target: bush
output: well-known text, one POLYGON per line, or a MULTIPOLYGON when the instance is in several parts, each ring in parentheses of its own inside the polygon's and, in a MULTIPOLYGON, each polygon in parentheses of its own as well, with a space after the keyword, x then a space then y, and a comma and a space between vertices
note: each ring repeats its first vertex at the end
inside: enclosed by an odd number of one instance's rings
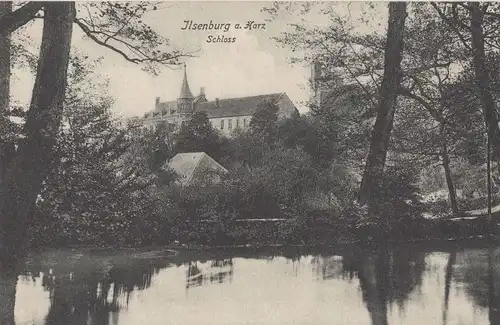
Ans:
POLYGON ((357 219, 356 224, 359 236, 365 238, 370 238, 375 240, 392 239, 405 239, 416 236, 422 222, 424 209, 417 184, 417 172, 411 168, 402 168, 397 166, 386 168, 385 175, 381 181, 376 186, 370 208, 366 207, 358 207, 354 209, 354 215, 357 219))

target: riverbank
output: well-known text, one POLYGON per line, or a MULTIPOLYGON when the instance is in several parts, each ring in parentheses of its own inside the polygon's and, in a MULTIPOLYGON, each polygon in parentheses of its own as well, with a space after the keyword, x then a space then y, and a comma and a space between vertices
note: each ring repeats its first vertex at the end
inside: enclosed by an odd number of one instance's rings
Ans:
POLYGON ((64 262, 69 268, 76 262, 85 265, 93 265, 97 263, 104 269, 109 265, 127 265, 147 263, 157 265, 166 265, 170 264, 179 265, 193 260, 222 259, 233 257, 247 258, 271 256, 283 256, 293 259, 298 256, 313 255, 327 253, 337 255, 362 253, 384 249, 414 249, 447 252, 461 250, 465 248, 472 249, 484 249, 492 246, 498 246, 499 242, 490 240, 484 237, 460 239, 451 238, 447 239, 434 239, 406 241, 377 242, 359 241, 353 242, 294 245, 294 244, 218 246, 183 245, 154 246, 133 248, 101 247, 86 247, 80 246, 61 248, 44 248, 28 253, 25 259, 36 263, 38 259, 43 259, 48 266, 64 262))
MULTIPOLYGON (((422 242, 482 240, 483 236, 490 234, 491 228, 485 216, 464 216, 456 218, 429 219, 420 217, 406 218, 400 218, 384 230, 376 221, 368 225, 364 224, 360 226, 358 219, 316 215, 307 217, 265 219, 213 220, 181 221, 169 227, 163 227, 169 231, 154 233, 151 237, 160 239, 146 242, 119 242, 111 244, 89 240, 85 242, 80 242, 71 240, 63 242, 50 242, 45 245, 36 245, 32 249, 52 247, 56 248, 63 247, 76 249, 81 248, 100 250, 110 249, 151 250, 169 248, 175 251, 195 250, 210 248, 266 247, 309 247, 334 245, 388 243, 418 243, 422 242)), ((495 218, 500 217, 496 212, 495 218)))
POLYGON ((261 243, 233 245, 204 245, 193 243, 186 244, 174 243, 167 245, 155 245, 132 247, 128 247, 80 245, 73 245, 66 247, 41 247, 31 252, 40 252, 50 250, 62 250, 70 252, 82 252, 92 254, 103 255, 114 254, 118 252, 124 253, 128 258, 135 259, 173 259, 177 257, 182 257, 195 255, 200 253, 204 254, 211 251, 217 252, 232 251, 248 251, 252 252, 259 251, 279 251, 284 250, 317 251, 333 249, 371 248, 376 249, 382 247, 423 245, 432 249, 443 248, 457 248, 461 247, 478 248, 484 248, 492 245, 498 245, 500 242, 498 238, 492 239, 490 236, 478 235, 477 236, 461 237, 450 237, 422 238, 407 240, 398 240, 376 241, 365 239, 366 240, 337 241, 333 240, 324 242, 293 244, 291 243, 283 243, 265 244, 261 243))

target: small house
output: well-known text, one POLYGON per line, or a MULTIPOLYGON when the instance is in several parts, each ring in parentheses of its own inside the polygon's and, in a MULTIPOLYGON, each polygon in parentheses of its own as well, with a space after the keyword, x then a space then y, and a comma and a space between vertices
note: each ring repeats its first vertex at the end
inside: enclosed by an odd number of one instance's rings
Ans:
POLYGON ((191 185, 197 183, 216 183, 220 181, 222 175, 228 173, 228 171, 216 161, 204 152, 192 152, 188 153, 180 153, 174 156, 166 165, 179 175, 179 179, 176 181, 181 185, 191 185))

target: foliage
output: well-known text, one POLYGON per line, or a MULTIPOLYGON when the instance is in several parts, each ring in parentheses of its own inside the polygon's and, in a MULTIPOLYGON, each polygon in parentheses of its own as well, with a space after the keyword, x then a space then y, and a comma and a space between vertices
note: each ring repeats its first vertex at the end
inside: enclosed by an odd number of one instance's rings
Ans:
MULTIPOLYGON (((36 205, 38 217, 30 232, 38 242, 112 244, 116 245, 166 242, 174 238, 207 244, 265 242, 274 235, 276 240, 296 243, 317 241, 355 226, 362 236, 387 239, 412 237, 422 221, 421 191, 436 191, 449 185, 435 166, 450 159, 452 179, 464 209, 480 207, 486 194, 484 173, 486 136, 476 73, 471 58, 472 45, 466 36, 470 27, 466 21, 472 7, 449 4, 409 4, 401 63, 401 82, 390 89, 397 93, 396 112, 387 157, 384 175, 374 188, 374 203, 368 207, 354 203, 370 142, 376 134, 372 129, 382 80, 387 36, 381 32, 365 33, 352 24, 351 17, 339 15, 335 4, 274 4, 268 11, 274 20, 281 12, 305 15, 317 7, 327 23, 310 26, 303 21, 293 25, 277 39, 278 43, 294 51, 293 63, 319 63, 321 72, 313 84, 319 88, 323 105, 311 101, 309 114, 279 120, 277 105, 267 102, 258 107, 250 122, 248 131, 237 131, 228 139, 218 134, 205 113, 195 113, 178 131, 162 123, 153 130, 142 129, 135 121, 122 126, 110 112, 111 102, 101 91, 106 88, 89 81, 96 66, 77 56, 71 60, 63 116, 50 166, 36 205), (205 152, 230 171, 216 182, 210 177, 188 186, 174 185, 175 175, 164 164, 176 154, 183 152, 205 152), (247 226, 238 219, 284 218, 271 226, 247 226), (481 197, 472 199, 474 190, 481 197)), ((103 3, 78 4, 75 23, 90 39, 152 72, 157 72, 158 64, 177 64, 182 52, 170 49, 167 41, 143 22, 145 13, 159 9, 156 3, 103 3)), ((491 74, 490 92, 498 100, 499 88, 498 70, 496 5, 484 3, 485 63, 491 74)), ((2 117, 1 138, 15 142, 24 136, 21 128, 2 117)), ((373 5, 367 5, 361 13, 363 23, 374 23, 373 5)), ((438 202, 432 210, 446 216, 444 202, 438 202)), ((18 61, 33 65, 34 58, 26 53, 18 61)), ((7 113, 27 117, 23 109, 13 109, 7 113)), ((23 54, 23 49, 15 45, 15 53, 23 54)))
POLYGON ((158 33, 147 24, 144 19, 147 14, 158 9, 159 3, 142 1, 136 2, 115 2, 108 1, 104 2, 83 3, 77 6, 77 17, 74 22, 91 40, 117 53, 126 60, 138 64, 142 64, 144 69, 156 74, 160 65, 166 64, 171 65, 178 64, 180 58, 190 55, 180 51, 171 49, 169 40, 158 33))
POLYGON ((133 122, 124 125, 111 112, 112 101, 108 98, 98 94, 97 89, 106 89, 89 79, 97 80, 99 76, 92 72, 92 65, 79 58, 73 58, 70 73, 70 87, 67 92, 62 123, 57 138, 48 175, 45 179, 37 204, 36 218, 30 229, 32 244, 55 244, 129 245, 156 241, 162 237, 160 230, 164 231, 164 224, 158 218, 160 203, 155 193, 156 186, 160 184, 168 184, 173 181, 174 175, 169 171, 161 168, 164 161, 162 155, 171 155, 168 146, 160 140, 168 130, 160 128, 153 132, 138 129, 133 122))
POLYGON ((216 160, 219 160, 222 156, 224 140, 213 127, 205 112, 195 112, 187 123, 183 124, 179 132, 175 137, 175 141, 173 149, 174 153, 195 152, 204 152, 216 160))
MULTIPOLYGON (((48 238, 54 243, 60 242, 64 243, 121 244, 131 240, 144 240, 150 230, 144 223, 143 217, 154 215, 155 199, 150 192, 156 176, 150 171, 139 168, 123 160, 130 144, 126 137, 127 129, 123 130, 113 124, 107 103, 67 107, 66 116, 67 125, 61 130, 53 158, 51 171, 45 181, 38 203, 37 221, 32 235, 52 233, 48 238)), ((38 238, 34 240, 42 240, 46 238, 38 238)))
MULTIPOLYGON (((318 162, 315 158, 323 153, 321 149, 332 146, 329 138, 318 136, 319 123, 311 123, 309 118, 296 116, 283 120, 278 120, 276 106, 265 103, 254 115, 248 131, 236 133, 227 142, 221 162, 230 172, 217 183, 204 182, 185 186, 177 186, 164 188, 165 201, 172 202, 166 213, 179 230, 179 240, 185 240, 206 243, 256 242, 261 243, 271 240, 279 240, 300 243, 306 233, 313 233, 326 224, 328 229, 333 228, 340 222, 342 210, 352 202, 356 183, 353 175, 333 158, 334 152, 330 158, 323 156, 318 162), (254 219, 277 219, 288 220, 272 224, 274 235, 257 226, 265 221, 256 222, 255 227, 241 225, 235 220, 254 219), (303 133, 313 135, 304 142, 303 133), (293 125, 302 125, 302 129, 297 130, 293 125), (310 143, 314 141, 316 148, 311 149, 310 143)), ((205 134, 191 124, 187 124, 180 134, 189 139, 196 135, 205 134)), ((198 150, 207 152, 203 139, 199 144, 198 150)), ((209 125, 205 119, 201 129, 210 131, 209 125)))
POLYGON ((254 136, 259 137, 265 144, 270 145, 276 143, 278 134, 277 124, 278 116, 278 106, 273 103, 268 102, 261 104, 257 107, 256 111, 253 115, 249 125, 250 129, 250 133, 254 136))
POLYGON ((360 229, 363 236, 372 237, 386 236, 398 239, 402 239, 406 236, 414 236, 418 234, 413 233, 418 227, 419 220, 422 218, 423 208, 421 201, 420 191, 417 184, 418 180, 418 173, 414 169, 401 166, 388 166, 384 178, 381 183, 377 184, 375 192, 374 205, 369 208, 374 210, 369 212, 368 208, 363 206, 353 211, 357 214, 353 217, 358 217, 357 226, 360 229))

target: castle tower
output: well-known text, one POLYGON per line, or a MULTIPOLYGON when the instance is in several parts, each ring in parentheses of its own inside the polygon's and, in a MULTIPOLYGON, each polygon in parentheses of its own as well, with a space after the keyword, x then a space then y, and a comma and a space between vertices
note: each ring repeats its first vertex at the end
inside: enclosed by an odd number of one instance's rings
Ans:
POLYGON ((180 96, 177 100, 178 106, 178 112, 181 114, 191 114, 193 111, 193 106, 194 98, 189 87, 189 85, 187 79, 186 64, 184 64, 184 76, 181 88, 180 96))

